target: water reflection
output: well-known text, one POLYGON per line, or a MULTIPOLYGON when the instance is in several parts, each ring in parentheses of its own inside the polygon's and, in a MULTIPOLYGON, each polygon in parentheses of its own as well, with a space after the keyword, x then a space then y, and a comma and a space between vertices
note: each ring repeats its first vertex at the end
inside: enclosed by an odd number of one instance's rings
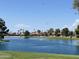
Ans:
POLYGON ((79 54, 79 46, 75 46, 76 48, 76 54, 79 54))
POLYGON ((72 45, 73 44, 73 40, 59 40, 59 42, 65 45, 72 45))
POLYGON ((0 43, 0 50, 7 50, 7 44, 5 43, 0 43))

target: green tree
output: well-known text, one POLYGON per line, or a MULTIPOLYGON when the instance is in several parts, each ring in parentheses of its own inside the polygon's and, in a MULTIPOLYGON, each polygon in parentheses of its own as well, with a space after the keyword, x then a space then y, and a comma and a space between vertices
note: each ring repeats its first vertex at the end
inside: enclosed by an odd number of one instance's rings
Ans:
POLYGON ((54 30, 55 29, 51 28, 48 30, 48 34, 51 35, 53 34, 54 30))
POLYGON ((72 31, 71 32, 70 30, 69 35, 71 39, 74 35, 74 32, 72 31))
POLYGON ((60 36, 60 29, 56 29, 55 32, 55 36, 60 36))
POLYGON ((37 30, 37 34, 38 32, 37 36, 41 36, 42 34, 41 35, 41 30, 37 30))
POLYGON ((73 6, 75 10, 76 9, 78 12, 79 10, 79 0, 74 0, 73 6))
POLYGON ((37 30, 38 33, 41 33, 41 30, 37 30))
POLYGON ((79 24, 75 30, 76 36, 78 39, 79 37, 79 24))
POLYGON ((67 28, 63 28, 61 34, 62 32, 62 36, 67 36, 65 37, 69 36, 69 29, 67 28))
POLYGON ((9 29, 7 29, 5 22, 1 17, 0 19, 0 38, 3 39, 5 35, 7 35, 9 31, 9 29))
POLYGON ((44 32, 44 36, 48 36, 48 33, 46 32, 44 32))
POLYGON ((30 36, 30 33, 27 29, 24 33, 24 35, 25 37, 30 36))

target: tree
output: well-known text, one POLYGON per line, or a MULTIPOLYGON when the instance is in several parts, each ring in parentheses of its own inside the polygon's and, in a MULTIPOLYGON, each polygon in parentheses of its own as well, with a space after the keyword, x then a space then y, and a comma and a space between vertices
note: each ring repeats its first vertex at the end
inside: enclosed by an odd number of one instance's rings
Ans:
POLYGON ((55 36, 60 36, 60 29, 56 29, 55 32, 55 36))
POLYGON ((78 39, 79 37, 79 24, 75 30, 76 36, 78 39))
POLYGON ((41 30, 37 30, 37 34, 38 32, 37 36, 41 36, 42 34, 41 35, 41 30))
POLYGON ((79 10, 79 0, 74 0, 73 6, 75 10, 76 9, 78 12, 79 10))
POLYGON ((24 33, 25 38, 26 36, 30 36, 30 33, 27 29, 24 33))
POLYGON ((74 34, 73 31, 71 31, 70 30, 69 35, 71 39, 74 34))
POLYGON ((48 34, 51 35, 52 35, 52 34, 54 31, 53 27, 52 29, 51 27, 48 31, 48 34))
POLYGON ((41 33, 41 30, 37 30, 38 33, 41 33))
POLYGON ((48 33, 46 32, 44 32, 44 36, 48 36, 48 33))
POLYGON ((69 36, 69 29, 67 28, 63 28, 62 31, 62 36, 69 36))
POLYGON ((5 22, 1 17, 0 20, 0 37, 2 40, 7 33, 8 35, 9 29, 7 29, 6 25, 5 27, 5 22))

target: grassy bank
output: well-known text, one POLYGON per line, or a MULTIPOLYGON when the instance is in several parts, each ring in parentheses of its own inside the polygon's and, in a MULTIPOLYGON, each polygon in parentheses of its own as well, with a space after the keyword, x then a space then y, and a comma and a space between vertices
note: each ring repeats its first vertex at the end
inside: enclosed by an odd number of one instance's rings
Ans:
POLYGON ((51 40, 55 39, 59 39, 68 40, 72 40, 70 39, 75 40, 79 40, 79 38, 71 37, 73 38, 67 37, 52 37, 48 36, 50 37, 46 37, 51 40))
POLYGON ((79 40, 79 38, 73 37, 72 38, 68 37, 59 37, 47 36, 28 36, 25 38, 31 38, 29 37, 35 38, 33 37, 38 38, 48 38, 49 40, 58 39, 68 40, 72 40, 70 39, 75 40, 79 40))
POLYGON ((40 53, 35 53, 23 52, 0 52, 0 59, 79 59, 79 56, 77 55, 68 55, 56 54, 52 54, 40 53))
MULTIPOLYGON (((47 36, 25 36, 27 37, 21 36, 5 36, 5 38, 9 38, 10 37, 15 38, 13 37, 17 38, 16 37, 22 38, 26 38, 24 39, 32 37, 30 38, 48 38, 50 40, 57 39, 60 40, 58 39, 68 40, 72 40, 70 39, 75 40, 79 40, 79 38, 73 37, 72 38, 68 37, 59 37, 47 36)), ((5 42, 5 40, 2 41, 5 42)), ((8 41, 9 41, 9 40, 8 39, 8 41)))

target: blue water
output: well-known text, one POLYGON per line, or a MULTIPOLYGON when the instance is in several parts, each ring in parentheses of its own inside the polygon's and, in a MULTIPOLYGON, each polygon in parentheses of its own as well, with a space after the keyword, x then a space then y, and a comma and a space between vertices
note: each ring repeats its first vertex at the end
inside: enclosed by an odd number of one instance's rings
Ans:
POLYGON ((0 50, 5 51, 14 51, 27 52, 36 52, 49 53, 62 54, 72 54, 79 55, 79 40, 62 40, 64 39, 60 40, 61 39, 57 40, 49 40, 46 38, 25 38, 27 39, 23 38, 16 37, 14 38, 15 37, 11 37, 9 38, 5 38, 5 40, 10 40, 10 42, 8 42, 0 43, 0 50))

